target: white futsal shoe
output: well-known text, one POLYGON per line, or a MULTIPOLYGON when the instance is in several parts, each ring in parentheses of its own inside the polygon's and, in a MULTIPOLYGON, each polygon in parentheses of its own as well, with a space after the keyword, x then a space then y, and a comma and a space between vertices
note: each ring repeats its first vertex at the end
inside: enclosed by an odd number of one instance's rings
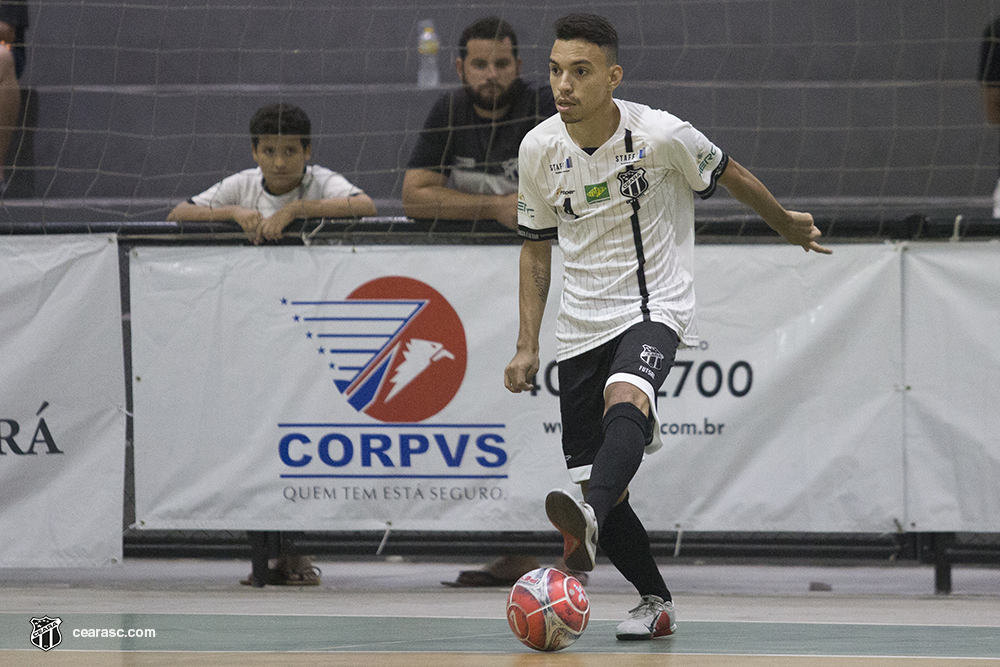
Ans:
POLYGON ((568 569, 584 572, 592 571, 595 565, 598 537, 598 531, 596 519, 593 509, 587 503, 578 501, 565 491, 557 489, 550 492, 546 497, 545 506, 547 515, 552 524, 560 531, 564 539, 564 551, 563 558, 568 569))
POLYGON ((630 617, 617 626, 616 634, 617 640, 647 640, 658 637, 672 635, 676 629, 674 606, 672 601, 664 602, 660 597, 653 595, 647 595, 642 597, 640 605, 630 611, 630 617))

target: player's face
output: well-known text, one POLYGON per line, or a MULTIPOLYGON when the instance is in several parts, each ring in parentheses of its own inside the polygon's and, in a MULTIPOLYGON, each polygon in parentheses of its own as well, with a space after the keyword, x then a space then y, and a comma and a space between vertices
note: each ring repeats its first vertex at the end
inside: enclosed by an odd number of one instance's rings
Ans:
POLYGON ((515 57, 510 38, 504 38, 503 40, 471 39, 467 42, 467 56, 456 60, 456 67, 459 77, 472 97, 475 106, 485 111, 504 110, 510 103, 510 90, 521 71, 521 60, 515 57))
POLYGON ((550 82, 559 116, 567 124, 591 120, 612 109, 612 92, 621 80, 622 71, 620 66, 608 66, 603 49, 596 45, 579 39, 555 41, 550 56, 550 82))
POLYGON ((261 168, 266 186, 274 194, 284 194, 298 187, 301 181, 306 163, 311 157, 311 147, 303 147, 300 135, 260 135, 257 146, 252 149, 253 158, 261 168))

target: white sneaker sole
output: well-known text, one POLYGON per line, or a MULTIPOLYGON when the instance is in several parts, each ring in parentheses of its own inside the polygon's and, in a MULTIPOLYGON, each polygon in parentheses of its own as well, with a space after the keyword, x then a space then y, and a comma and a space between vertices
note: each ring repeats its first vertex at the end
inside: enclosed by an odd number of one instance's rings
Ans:
POLYGON ((553 490, 546 496, 545 507, 547 515, 551 523, 560 531, 564 539, 564 551, 563 558, 568 569, 586 572, 594 570, 597 542, 596 523, 588 522, 584 509, 577 500, 563 490, 553 490))

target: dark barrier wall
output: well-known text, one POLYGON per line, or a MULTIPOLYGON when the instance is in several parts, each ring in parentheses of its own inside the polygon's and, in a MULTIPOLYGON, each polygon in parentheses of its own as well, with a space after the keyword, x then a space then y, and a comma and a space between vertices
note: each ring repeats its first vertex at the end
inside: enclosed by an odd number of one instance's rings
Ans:
POLYGON ((443 44, 440 62, 443 85, 456 83, 452 62, 461 27, 490 11, 504 16, 519 33, 527 78, 544 81, 553 20, 570 9, 604 12, 619 29, 626 77, 620 96, 662 107, 692 122, 784 197, 858 197, 987 198, 995 185, 998 160, 996 133, 983 122, 975 76, 979 36, 1000 5, 990 0, 935 1, 925 0, 755 0, 594 3, 494 3, 471 8, 465 4, 296 0, 228 0, 71 3, 60 0, 30 0, 29 65, 22 82, 35 95, 31 195, 48 198, 104 197, 184 199, 235 170, 251 166, 245 127, 254 108, 278 98, 303 105, 314 119, 314 160, 341 171, 379 200, 399 200, 401 175, 413 138, 438 91, 416 91, 418 20, 433 19, 443 44))

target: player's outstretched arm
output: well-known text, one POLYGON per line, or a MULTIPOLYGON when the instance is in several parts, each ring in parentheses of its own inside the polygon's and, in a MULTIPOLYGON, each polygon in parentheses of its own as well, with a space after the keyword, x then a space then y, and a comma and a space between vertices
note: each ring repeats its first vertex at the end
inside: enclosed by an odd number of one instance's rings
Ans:
POLYGON ((542 319, 551 279, 551 242, 526 240, 522 246, 519 265, 519 331, 515 355, 506 368, 504 374, 504 385, 510 392, 517 393, 533 389, 532 379, 539 370, 539 337, 542 319))
POLYGON ((815 225, 811 214, 785 210, 765 186, 745 168, 731 158, 719 181, 735 198, 757 212, 765 222, 791 244, 801 246, 806 252, 810 250, 824 254, 832 254, 832 250, 818 244, 821 233, 815 225))

